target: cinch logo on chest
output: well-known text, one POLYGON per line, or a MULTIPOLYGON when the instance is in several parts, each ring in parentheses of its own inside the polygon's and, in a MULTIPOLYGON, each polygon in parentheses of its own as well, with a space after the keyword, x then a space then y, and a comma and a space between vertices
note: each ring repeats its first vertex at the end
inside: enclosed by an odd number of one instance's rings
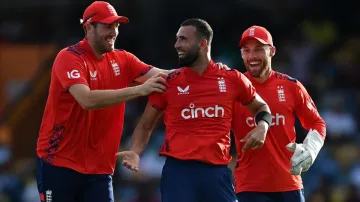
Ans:
POLYGON ((195 108, 195 106, 192 102, 189 106, 189 108, 186 108, 181 111, 181 116, 185 119, 197 118, 202 117, 202 118, 206 117, 210 118, 215 117, 223 117, 225 112, 223 107, 218 106, 220 105, 215 105, 214 107, 200 108, 195 108))

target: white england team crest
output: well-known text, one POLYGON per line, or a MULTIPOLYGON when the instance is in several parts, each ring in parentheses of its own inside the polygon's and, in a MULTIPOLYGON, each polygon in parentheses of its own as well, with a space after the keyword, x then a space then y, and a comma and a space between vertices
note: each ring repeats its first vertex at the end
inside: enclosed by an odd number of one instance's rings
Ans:
POLYGON ((255 32, 255 28, 253 27, 254 28, 250 28, 249 33, 250 36, 254 36, 255 32))
POLYGON ((111 60, 111 65, 113 69, 115 76, 119 76, 120 74, 120 69, 118 65, 115 60, 111 60))
POLYGON ((285 102, 286 100, 285 96, 285 92, 283 88, 283 86, 277 86, 277 90, 278 96, 280 102, 285 102))
POLYGON ((221 92, 226 92, 226 85, 225 81, 223 77, 219 77, 221 78, 218 78, 218 84, 220 93, 221 92))

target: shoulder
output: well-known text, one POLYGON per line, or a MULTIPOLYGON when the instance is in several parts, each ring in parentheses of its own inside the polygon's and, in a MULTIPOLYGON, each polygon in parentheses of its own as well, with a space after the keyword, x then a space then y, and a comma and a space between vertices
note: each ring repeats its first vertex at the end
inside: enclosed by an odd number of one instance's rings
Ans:
POLYGON ((218 74, 219 74, 231 79, 235 79, 239 77, 244 76, 241 72, 235 69, 229 69, 231 70, 223 69, 219 69, 217 70, 218 74))
POLYGON ((60 60, 64 62, 71 62, 75 60, 81 60, 81 56, 85 53, 84 49, 81 47, 79 43, 78 44, 72 45, 62 49, 63 50, 60 50, 56 57, 57 62, 58 61, 60 60))
POLYGON ((136 58, 136 56, 132 53, 123 49, 115 49, 115 50, 111 52, 121 59, 127 59, 136 58))
POLYGON ((170 82, 179 78, 185 75, 184 74, 185 67, 181 68, 179 68, 174 70, 170 73, 168 74, 167 81, 170 82))
POLYGON ((228 70, 220 69, 219 72, 221 72, 221 73, 225 79, 230 81, 236 83, 242 82, 246 84, 251 83, 249 79, 244 74, 239 71, 235 69, 228 70))
POLYGON ((118 55, 121 56, 126 56, 128 54, 132 54, 123 49, 115 49, 113 52, 118 55))
POLYGON ((275 72, 274 78, 275 78, 277 84, 281 84, 281 85, 290 87, 291 89, 298 90, 305 90, 305 88, 300 81, 295 78, 292 77, 286 74, 278 72, 275 72))
POLYGON ((71 45, 67 47, 62 50, 63 51, 68 54, 73 54, 79 56, 83 55, 85 52, 85 50, 81 47, 80 42, 79 43, 72 45, 71 45))
POLYGON ((283 81, 290 84, 291 85, 296 85, 298 82, 298 80, 286 74, 274 71, 276 72, 274 72, 275 76, 274 74, 275 79, 279 81, 283 81))

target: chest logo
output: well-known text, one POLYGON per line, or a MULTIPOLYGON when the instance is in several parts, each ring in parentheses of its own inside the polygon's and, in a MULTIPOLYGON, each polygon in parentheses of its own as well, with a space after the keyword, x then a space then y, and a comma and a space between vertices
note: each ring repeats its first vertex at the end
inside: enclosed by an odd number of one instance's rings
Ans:
POLYGON ((187 86, 183 89, 179 86, 177 87, 178 93, 178 95, 189 94, 189 88, 190 86, 189 85, 187 86))
POLYGON ((111 65, 113 69, 115 76, 119 76, 120 74, 120 70, 119 66, 116 62, 115 60, 111 60, 111 65))
POLYGON ((283 88, 283 86, 277 86, 277 90, 279 102, 285 102, 286 101, 285 92, 283 88))
POLYGON ((226 92, 226 85, 225 81, 223 77, 219 77, 221 78, 218 78, 218 84, 220 93, 221 92, 226 92))
POLYGON ((97 80, 97 71, 91 72, 90 70, 90 74, 91 80, 97 80))

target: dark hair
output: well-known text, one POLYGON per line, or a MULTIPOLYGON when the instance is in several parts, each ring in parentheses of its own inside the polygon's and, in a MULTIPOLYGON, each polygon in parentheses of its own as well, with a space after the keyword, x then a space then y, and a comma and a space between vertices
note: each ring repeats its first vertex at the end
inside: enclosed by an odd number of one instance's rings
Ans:
POLYGON ((193 26, 196 28, 197 32, 200 36, 205 38, 208 42, 208 45, 210 45, 212 41, 213 37, 213 31, 210 25, 204 20, 196 18, 192 18, 194 19, 189 19, 184 21, 181 25, 182 26, 193 26))

